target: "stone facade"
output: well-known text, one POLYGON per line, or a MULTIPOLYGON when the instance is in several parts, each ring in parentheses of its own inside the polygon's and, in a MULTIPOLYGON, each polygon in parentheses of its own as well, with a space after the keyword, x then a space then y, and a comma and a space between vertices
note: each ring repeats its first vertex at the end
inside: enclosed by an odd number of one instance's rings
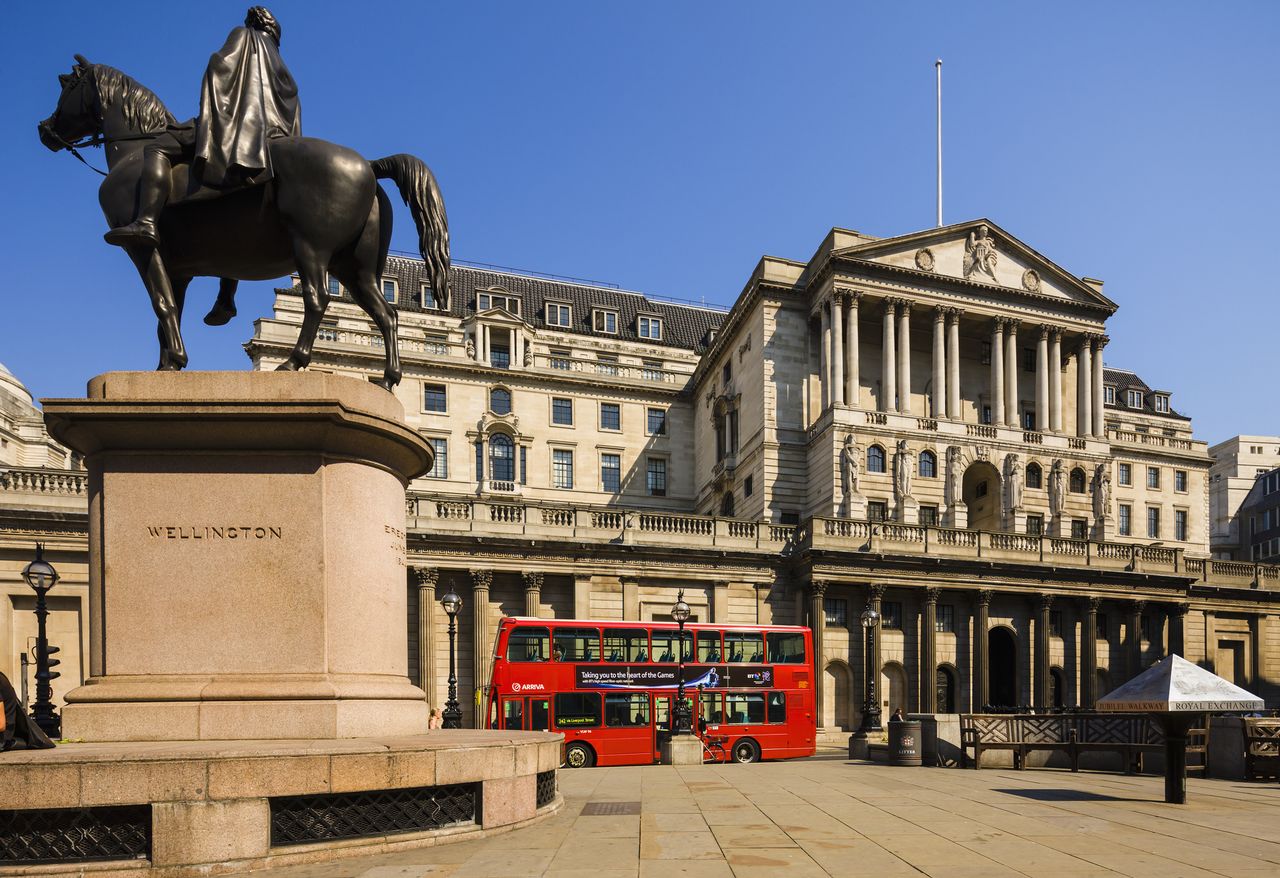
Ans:
POLYGON ((1214 557, 1230 560, 1253 561, 1247 529, 1242 529, 1241 506, 1255 486, 1257 478, 1270 470, 1280 466, 1280 436, 1239 435, 1209 448, 1213 461, 1210 473, 1211 549, 1214 557))

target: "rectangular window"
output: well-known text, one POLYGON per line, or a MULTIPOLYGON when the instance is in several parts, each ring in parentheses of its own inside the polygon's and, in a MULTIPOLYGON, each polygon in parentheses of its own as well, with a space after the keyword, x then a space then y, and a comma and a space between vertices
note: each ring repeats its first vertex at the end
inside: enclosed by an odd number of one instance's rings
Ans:
POLYGON ((1153 489, 1160 489, 1160 469, 1157 467, 1147 467, 1147 487, 1153 489))
POLYGON ((478 310, 483 312, 492 309, 502 309, 515 316, 520 316, 520 301, 518 297, 499 294, 481 293, 478 296, 478 310))
POLYGON ((555 695, 555 724, 557 728, 571 728, 598 727, 601 722, 601 703, 600 694, 595 692, 562 692, 555 695))
POLYGON ((938 605, 936 609, 935 622, 935 631, 941 633, 955 633, 955 617, 953 605, 938 605))
POLYGON ((1140 409, 1143 407, 1143 392, 1140 390, 1129 390, 1127 393, 1127 404, 1129 408, 1140 409))
POLYGON ((618 331, 618 313, 612 310, 598 309, 593 310, 593 329, 597 332, 616 335, 618 331))
POLYGON ((1182 542, 1187 541, 1187 531, 1188 515, 1186 510, 1175 510, 1175 540, 1182 542))
POLYGON ((611 493, 617 493, 620 489, 620 479, 621 467, 619 454, 611 453, 606 453, 601 455, 602 490, 611 493))
POLYGON ((616 376, 619 374, 618 361, 618 357, 611 355, 599 355, 597 358, 597 373, 605 375, 616 376))
POLYGON ((554 632, 554 657, 556 661, 598 661, 600 657, 599 632, 593 628, 556 628, 554 632))
POLYGON ((1084 519, 1073 519, 1071 523, 1071 539, 1082 540, 1087 539, 1087 521, 1084 519))
POLYGON ((768 692, 767 715, 767 721, 771 724, 782 724, 786 722, 787 715, 786 692, 768 692))
POLYGON ((724 633, 724 645, 726 661, 730 663, 757 663, 763 661, 764 655, 763 633, 757 632, 737 632, 729 631, 724 633))
POLYGON ((806 660, 804 636, 800 633, 785 632, 767 633, 768 651, 768 661, 773 664, 805 664, 806 660))
POLYGON ((883 501, 870 501, 868 504, 868 520, 874 522, 881 522, 886 520, 887 516, 887 504, 883 501))
POLYGON ((1160 509, 1157 507, 1149 507, 1147 510, 1147 537, 1153 539, 1158 539, 1160 535, 1160 509))
POLYGON ((1095 621, 1095 636, 1098 641, 1105 641, 1108 639, 1108 629, 1107 618, 1104 613, 1097 613, 1095 621))
POLYGON ((428 440, 434 451, 433 467, 426 473, 426 478, 444 479, 448 477, 448 444, 446 439, 440 438, 429 438, 428 440))
POLYGON ((556 425, 573 426, 573 412, 572 399, 566 398, 554 397, 552 400, 552 424, 556 425))
POLYGON ((744 482, 744 497, 751 497, 753 493, 753 476, 748 475, 744 482))
POLYGON ((618 431, 621 429, 620 420, 620 404, 616 403, 600 403, 600 429, 610 431, 618 431))
POLYGON ((825 621, 827 625, 832 626, 847 627, 847 601, 843 599, 831 598, 824 598, 824 607, 825 621))
POLYGON ((606 726, 619 728, 632 727, 649 727, 649 696, 645 693, 608 693, 604 695, 605 722, 606 726))
POLYGON ((522 444, 519 448, 519 481, 522 485, 527 483, 527 447, 522 444))
POLYGON ((1170 409, 1169 398, 1164 395, 1158 394, 1154 396, 1154 410, 1158 413, 1169 413, 1170 409))
POLYGON ((665 374, 662 361, 644 360, 642 363, 642 375, 643 379, 653 381, 661 381, 665 380, 665 374))
POLYGON ((436 296, 435 292, 429 284, 421 284, 421 307, 427 310, 443 310, 443 301, 436 296))
POLYGON ((519 627, 512 630, 509 636, 506 658, 512 662, 535 662, 546 661, 550 659, 549 638, 549 630, 544 627, 531 628, 519 627))
POLYGON ((1042 514, 1028 514, 1026 520, 1026 532, 1028 535, 1039 536, 1043 534, 1044 528, 1044 522, 1042 514))
POLYGON ((722 368, 722 378, 723 382, 727 387, 732 377, 732 361, 730 360, 725 362, 722 368))
POLYGON ((646 466, 646 491, 651 496, 666 496, 667 482, 667 460, 659 458, 648 458, 646 466))
POLYGON ((701 663, 722 662, 721 641, 720 631, 699 631, 696 637, 696 650, 697 660, 701 663))
POLYGON ((396 280, 384 278, 381 282, 381 288, 384 299, 389 303, 395 303, 397 300, 397 284, 396 280))
POLYGON ((737 725, 764 723, 765 719, 765 697, 763 693, 726 693, 726 712, 725 723, 737 725))
POLYGON ((573 451, 565 449, 553 449, 553 487, 561 489, 573 489, 573 451))
POLYGON ((444 385, 429 384, 424 386, 424 409, 428 412, 432 412, 443 413, 447 411, 446 404, 446 389, 444 385))
POLYGON ((1132 468, 1130 463, 1118 463, 1118 469, 1117 478, 1119 485, 1124 486, 1132 485, 1132 468))
POLYGON ((665 409, 657 408, 647 408, 647 420, 646 431, 648 435, 666 435, 667 429, 666 421, 667 413, 665 409))
POLYGON ((926 526, 936 526, 938 523, 938 507, 934 506, 921 506, 919 509, 919 524, 926 526))
POLYGON ((643 662, 648 660, 648 638, 645 630, 625 629, 606 629, 604 631, 604 647, 603 652, 604 660, 610 662, 643 662))
POLYGON ((1034 348, 1022 348, 1022 359, 1023 371, 1028 372, 1036 372, 1036 352, 1034 348))
POLYGON ((991 342, 982 342, 981 347, 981 363, 988 366, 991 362, 992 354, 992 346, 991 342))
POLYGON ((1131 519, 1132 507, 1127 504, 1118 504, 1118 530, 1120 535, 1127 536, 1131 535, 1131 519))
POLYGON ((549 364, 552 369, 567 371, 571 369, 571 352, 563 350, 551 350, 549 358, 549 364))
POLYGON ((1174 487, 1174 491, 1182 493, 1186 493, 1188 489, 1187 486, 1187 472, 1182 470, 1175 470, 1174 475, 1175 480, 1174 487))
POLYGON ((901 602, 891 601, 883 601, 881 611, 882 618, 881 625, 882 629, 897 630, 902 630, 902 606, 901 602))
POLYGON ((571 309, 569 305, 551 302, 546 303, 546 323, 548 326, 563 327, 569 327, 571 324, 571 309))
POLYGON ((327 281, 327 287, 329 295, 337 297, 341 295, 342 288, 337 278, 329 274, 327 281))
POLYGON ((982 408, 981 423, 985 425, 990 425, 992 422, 992 413, 991 406, 984 404, 982 408))
POLYGON ((1063 616, 1061 610, 1050 610, 1049 617, 1049 635, 1055 637, 1063 637, 1063 616))
POLYGON ((1022 418, 1022 425, 1024 430, 1035 430, 1036 425, 1035 420, 1035 411, 1031 408, 1023 409, 1022 418))
POLYGON ((1104 405, 1115 405, 1115 388, 1111 386, 1106 386, 1104 389, 1104 405))
POLYGON ((640 316, 638 319, 638 333, 640 338, 655 340, 660 340, 662 337, 662 323, 661 319, 654 317, 640 316))

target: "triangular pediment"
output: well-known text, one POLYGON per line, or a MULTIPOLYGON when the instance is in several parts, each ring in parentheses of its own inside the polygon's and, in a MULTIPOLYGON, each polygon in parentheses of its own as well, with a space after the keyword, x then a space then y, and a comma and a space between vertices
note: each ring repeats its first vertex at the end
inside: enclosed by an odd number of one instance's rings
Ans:
POLYGON ((514 327, 523 326, 524 322, 522 318, 513 315, 504 308, 498 307, 494 307, 478 312, 474 315, 474 319, 483 319, 485 322, 500 325, 504 325, 514 327))
POLYGON ((836 251, 832 257, 882 264, 905 270, 955 279, 965 283, 1000 287, 1038 298, 1101 307, 1114 311, 1117 306, 1100 292, 1100 283, 1091 283, 1076 277, 985 218, 901 236, 870 241, 836 251))

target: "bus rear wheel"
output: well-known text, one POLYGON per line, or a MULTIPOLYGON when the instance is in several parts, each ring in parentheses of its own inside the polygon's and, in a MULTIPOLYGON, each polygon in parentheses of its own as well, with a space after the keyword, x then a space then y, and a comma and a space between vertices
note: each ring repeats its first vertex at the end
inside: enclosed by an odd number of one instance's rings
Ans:
POLYGON ((565 766, 571 768, 579 768, 592 767, 595 763, 595 754, 589 746, 579 742, 567 745, 565 752, 565 766))
POLYGON ((735 762, 743 764, 758 762, 760 759, 760 747, 755 741, 749 738, 742 738, 733 745, 732 752, 732 757, 735 762))

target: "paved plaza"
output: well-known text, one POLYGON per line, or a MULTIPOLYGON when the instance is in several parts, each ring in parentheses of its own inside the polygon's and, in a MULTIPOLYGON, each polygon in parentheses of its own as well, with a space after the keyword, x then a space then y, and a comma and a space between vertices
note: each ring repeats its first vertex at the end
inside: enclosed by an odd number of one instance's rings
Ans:
POLYGON ((855 763, 833 755, 779 763, 678 768, 658 766, 561 771, 564 808, 547 822, 494 837, 400 854, 273 870, 270 878, 417 878, 421 876, 562 876, 566 878, 632 878, 652 876, 878 876, 923 875, 951 878, 999 876, 1227 876, 1249 878, 1280 875, 1280 785, 1191 779, 1186 806, 1165 805, 1161 777, 1040 770, 895 768, 855 763))

